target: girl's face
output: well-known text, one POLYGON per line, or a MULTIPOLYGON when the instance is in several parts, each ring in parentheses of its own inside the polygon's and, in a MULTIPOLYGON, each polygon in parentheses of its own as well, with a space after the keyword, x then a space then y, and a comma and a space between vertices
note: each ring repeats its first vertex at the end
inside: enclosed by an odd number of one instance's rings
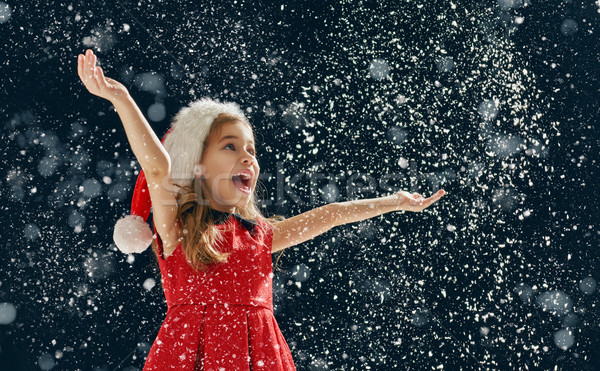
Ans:
POLYGON ((255 145, 251 129, 244 123, 237 121, 223 124, 219 133, 215 133, 211 136, 203 154, 200 164, 196 171, 196 177, 204 176, 201 183, 209 202, 211 208, 231 213, 236 212, 234 208, 245 207, 254 192, 260 169, 255 156, 255 145), (241 172, 245 173, 243 177, 233 177, 241 172))

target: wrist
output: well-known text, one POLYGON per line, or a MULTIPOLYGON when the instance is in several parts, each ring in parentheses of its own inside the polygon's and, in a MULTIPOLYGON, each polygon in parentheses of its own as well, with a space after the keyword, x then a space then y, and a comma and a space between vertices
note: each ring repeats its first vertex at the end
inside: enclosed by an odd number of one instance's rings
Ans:
POLYGON ((400 196, 398 193, 393 193, 393 194, 383 197, 386 201, 386 205, 389 205, 389 211, 400 211, 404 209, 400 208, 404 201, 400 196))
POLYGON ((133 99, 130 95, 126 89, 122 92, 114 95, 108 100, 115 106, 115 108, 119 105, 129 104, 133 103, 133 99))

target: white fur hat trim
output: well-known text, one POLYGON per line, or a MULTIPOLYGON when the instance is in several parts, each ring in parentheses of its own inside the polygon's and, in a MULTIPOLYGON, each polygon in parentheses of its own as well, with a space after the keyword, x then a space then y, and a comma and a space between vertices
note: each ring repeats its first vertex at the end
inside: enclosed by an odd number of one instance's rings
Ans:
POLYGON ((220 103, 208 98, 202 98, 181 109, 176 115, 173 121, 172 128, 172 132, 167 135, 163 143, 164 147, 170 155, 171 163, 171 177, 174 183, 184 185, 190 185, 195 176, 195 166, 200 163, 202 153, 204 148, 203 144, 209 133, 213 121, 217 118, 220 113, 225 113, 237 116, 246 122, 249 122, 243 112, 237 104, 232 102, 220 103))
POLYGON ((127 215, 117 221, 114 228, 113 239, 118 249, 126 254, 136 253, 140 253, 146 250, 151 245, 153 237, 153 233, 150 229, 148 224, 144 221, 142 217, 137 215, 127 215))

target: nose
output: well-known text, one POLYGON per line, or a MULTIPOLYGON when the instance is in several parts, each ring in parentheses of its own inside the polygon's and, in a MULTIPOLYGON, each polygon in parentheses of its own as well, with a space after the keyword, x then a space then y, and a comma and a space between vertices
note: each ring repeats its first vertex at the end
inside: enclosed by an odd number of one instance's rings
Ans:
POLYGON ((254 156, 250 155, 247 151, 242 157, 244 163, 254 164, 255 160, 254 156))

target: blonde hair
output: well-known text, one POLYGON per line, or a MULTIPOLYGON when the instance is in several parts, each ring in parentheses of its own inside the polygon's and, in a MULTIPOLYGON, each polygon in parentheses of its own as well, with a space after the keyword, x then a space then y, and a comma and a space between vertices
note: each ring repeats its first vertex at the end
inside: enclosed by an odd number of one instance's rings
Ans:
MULTIPOLYGON (((191 185, 175 185, 180 188, 176 197, 178 207, 177 214, 177 220, 181 224, 182 244, 183 252, 187 260, 194 270, 206 271, 209 264, 226 262, 228 257, 232 253, 225 253, 219 250, 217 246, 222 239, 223 231, 217 228, 211 214, 207 198, 201 186, 200 178, 193 178, 191 185)), ((247 205, 242 208, 237 208, 236 212, 246 219, 258 219, 273 226, 286 218, 280 215, 274 215, 268 218, 264 217, 256 204, 256 192, 262 184, 258 180, 255 192, 251 195, 247 205)), ((211 138, 220 134, 221 129, 224 124, 234 122, 241 122, 247 125, 253 133, 252 127, 249 123, 237 116, 225 113, 221 113, 211 124, 210 131, 203 144, 203 155, 211 138)), ((158 260, 158 247, 156 239, 152 240, 152 248, 158 260)), ((283 250, 277 259, 276 268, 283 253, 283 250)))

